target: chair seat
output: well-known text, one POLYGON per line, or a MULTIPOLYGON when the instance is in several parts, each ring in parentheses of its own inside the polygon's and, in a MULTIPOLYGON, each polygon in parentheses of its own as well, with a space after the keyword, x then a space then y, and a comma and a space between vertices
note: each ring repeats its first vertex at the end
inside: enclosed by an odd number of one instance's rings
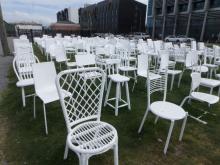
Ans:
POLYGON ((59 96, 56 88, 49 88, 48 90, 48 88, 40 91, 36 91, 37 96, 44 102, 44 104, 50 103, 55 101, 59 100, 59 96))
POLYGON ((209 71, 208 68, 209 67, 203 66, 192 66, 194 67, 190 67, 189 69, 199 72, 201 71, 203 73, 207 73, 209 71))
POLYGON ((217 69, 218 67, 218 65, 212 64, 202 64, 205 66, 212 69, 217 69))
POLYGON ((31 79, 19 80, 16 84, 17 87, 22 87, 34 85, 34 80, 32 77, 31 79))
POLYGON ((180 70, 168 70, 167 73, 171 75, 177 75, 182 73, 182 71, 180 70))
POLYGON ((220 60, 216 61, 215 62, 216 65, 220 65, 220 60))
POLYGON ((204 78, 202 78, 201 81, 200 85, 202 86, 209 87, 214 87, 212 88, 219 86, 220 86, 220 81, 219 80, 204 78))
POLYGON ((92 122, 86 122, 81 124, 77 126, 68 134, 67 141, 69 148, 75 151, 86 154, 91 154, 104 152, 113 147, 114 144, 116 144, 118 136, 115 128, 109 124, 104 122, 94 121, 90 121, 92 122))
POLYGON ((131 79, 127 77, 119 74, 114 74, 112 75, 107 76, 113 81, 116 82, 127 82, 131 79))
POLYGON ((150 106, 150 110, 156 115, 162 118, 170 120, 179 120, 185 118, 186 114, 186 113, 183 109, 183 108, 175 104, 169 102, 163 101, 155 101, 157 102, 153 102, 150 106))
POLYGON ((103 75, 99 72, 93 71, 92 72, 80 73, 79 76, 84 78, 85 79, 90 79, 100 77, 103 75))
POLYGON ((77 66, 76 62, 68 62, 65 64, 69 67, 76 67, 77 66))
POLYGON ((206 102, 210 104, 214 104, 218 102, 219 101, 219 97, 209 94, 205 93, 197 92, 192 92, 191 95, 194 99, 204 102, 206 102))
POLYGON ((118 68, 120 69, 118 70, 125 71, 136 71, 137 69, 137 68, 129 66, 123 66, 118 68))
MULTIPOLYGON (((149 77, 150 75, 150 80, 158 79, 161 78, 161 75, 153 73, 150 72, 149 75, 150 73, 149 77)), ((137 72, 138 76, 140 76, 146 78, 148 78, 147 73, 146 71, 139 71, 137 72)))

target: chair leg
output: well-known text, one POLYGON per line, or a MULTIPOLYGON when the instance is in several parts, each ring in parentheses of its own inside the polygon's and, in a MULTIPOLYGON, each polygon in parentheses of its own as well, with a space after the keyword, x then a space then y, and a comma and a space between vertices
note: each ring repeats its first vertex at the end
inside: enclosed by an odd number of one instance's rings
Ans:
POLYGON ((33 100, 34 109, 33 113, 35 113, 33 115, 35 120, 36 118, 36 95, 34 93, 33 100))
POLYGON ((80 163, 78 164, 83 165, 88 165, 88 159, 86 155, 81 155, 80 158, 80 163))
POLYGON ((120 90, 119 92, 120 88, 120 83, 117 83, 116 88, 116 93, 115 106, 115 116, 118 116, 118 107, 119 99, 120 95, 119 97, 120 93, 119 94, 120 90))
POLYGON ((139 129, 138 128, 138 133, 142 132, 141 131, 147 116, 149 111, 149 108, 147 108, 141 123, 139 129))
POLYGON ((114 165, 118 165, 119 164, 118 161, 119 161, 118 158, 118 141, 117 144, 115 144, 113 151, 114 149, 114 165))
POLYGON ((182 141, 183 136, 186 124, 188 115, 188 113, 186 113, 186 115, 183 121, 183 122, 180 135, 179 140, 180 141, 182 141))
POLYGON ((130 101, 129 89, 128 82, 125 83, 126 87, 126 94, 128 106, 128 109, 131 110, 130 101))
POLYGON ((104 106, 108 105, 107 104, 108 98, 109 96, 112 83, 112 80, 109 81, 108 89, 106 95, 104 106))
POLYGON ((178 87, 179 89, 180 85, 182 78, 183 74, 182 72, 179 76, 178 87))
POLYGON ((156 116, 154 124, 157 124, 157 122, 159 118, 159 116, 156 116))
POLYGON ((137 83, 137 75, 135 70, 134 73, 134 80, 135 78, 132 90, 133 93, 136 83, 137 83))
POLYGON ((26 107, 25 92, 24 87, 21 88, 22 94, 22 99, 23 107, 26 107))
POLYGON ((48 134, 48 130, 47 123, 46 111, 45 104, 43 102, 43 107, 44 115, 45 129, 46 136, 48 134))
POLYGON ((175 75, 172 75, 171 86, 170 87, 170 91, 172 91, 174 82, 175 75))
POLYGON ((166 154, 169 144, 171 136, 173 130, 174 124, 174 120, 172 120, 171 123, 169 130, 168 135, 165 146, 164 150, 164 154, 166 154))
POLYGON ((213 90, 213 88, 210 89, 210 93, 212 96, 213 90))
POLYGON ((64 160, 66 160, 68 156, 68 152, 69 150, 67 142, 67 138, 66 140, 66 144, 64 154, 64 160))

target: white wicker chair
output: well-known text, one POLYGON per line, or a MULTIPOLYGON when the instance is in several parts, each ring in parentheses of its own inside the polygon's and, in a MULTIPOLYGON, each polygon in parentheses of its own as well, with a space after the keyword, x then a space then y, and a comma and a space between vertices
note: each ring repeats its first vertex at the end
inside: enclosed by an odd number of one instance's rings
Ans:
POLYGON ((88 161, 91 156, 100 154, 112 149, 114 150, 114 164, 118 165, 118 137, 116 129, 108 123, 102 122, 100 121, 103 93, 105 81, 105 73, 101 69, 95 68, 82 68, 80 69, 71 70, 63 71, 58 74, 56 81, 57 87, 64 116, 66 123, 68 134, 66 141, 66 146, 64 155, 64 159, 66 159, 68 154, 68 150, 70 149, 76 153, 79 159, 79 165, 88 165, 88 161), (99 72, 101 76, 97 77, 86 80, 78 75, 82 73, 86 74, 90 74, 90 72, 99 72), (63 92, 64 90, 69 93, 72 94, 64 98, 63 92), (87 90, 83 89, 86 84, 87 90))
POLYGON ((138 133, 140 133, 142 129, 147 116, 149 111, 153 113, 156 117, 155 124, 159 118, 161 118, 172 121, 171 122, 171 123, 168 135, 164 149, 164 154, 166 154, 171 136, 173 129, 175 121, 182 120, 183 120, 183 123, 179 139, 181 142, 183 135, 187 119, 187 112, 184 111, 181 107, 177 105, 166 101, 167 85, 167 71, 159 71, 156 73, 161 75, 161 77, 158 77, 150 78, 150 72, 148 68, 148 71, 148 96, 148 106, 145 113, 139 128, 138 133), (163 101, 156 101, 152 103, 151 102, 151 95, 158 91, 164 91, 163 101))

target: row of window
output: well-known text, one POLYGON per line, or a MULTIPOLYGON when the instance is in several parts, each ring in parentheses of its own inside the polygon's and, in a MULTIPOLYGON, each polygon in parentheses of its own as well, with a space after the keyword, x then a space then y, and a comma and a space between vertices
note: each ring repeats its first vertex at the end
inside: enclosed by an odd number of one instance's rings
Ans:
MULTIPOLYGON (((205 0, 194 0, 192 3, 192 10, 197 11, 195 10, 200 10, 204 9, 205 4, 205 0)), ((188 9, 188 3, 183 3, 178 5, 179 12, 186 12, 188 9)), ((210 0, 210 8, 216 8, 220 7, 220 0, 210 0)), ((171 5, 167 6, 167 13, 169 14, 174 12, 174 5, 171 5)), ((162 7, 156 7, 156 15, 158 15, 162 14, 162 7)), ((150 1, 149 4, 149 10, 148 15, 152 15, 152 10, 153 4, 152 6, 152 1, 150 1)))

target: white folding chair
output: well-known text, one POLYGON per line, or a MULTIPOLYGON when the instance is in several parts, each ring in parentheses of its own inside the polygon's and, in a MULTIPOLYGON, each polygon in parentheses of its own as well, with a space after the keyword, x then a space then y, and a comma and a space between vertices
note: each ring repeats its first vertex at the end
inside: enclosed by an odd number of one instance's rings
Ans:
MULTIPOLYGON (((46 111, 45 104, 46 104, 59 100, 59 98, 55 82, 56 76, 57 75, 56 73, 55 66, 53 62, 42 62, 44 63, 34 64, 33 67, 33 75, 34 79, 35 89, 36 96, 37 96, 42 100, 43 104, 44 119, 45 125, 45 133, 48 134, 47 121, 46 111)), ((35 97, 34 100, 34 113, 36 116, 35 105, 35 97)))
POLYGON ((88 165, 89 158, 95 155, 98 155, 108 151, 108 150, 113 149, 114 151, 114 164, 118 165, 118 137, 116 129, 114 127, 107 123, 100 121, 101 113, 102 102, 105 80, 105 73, 101 69, 95 68, 82 68, 78 69, 63 71, 57 75, 56 83, 59 94, 60 101, 66 123, 68 134, 66 141, 66 145, 65 149, 64 158, 65 160, 67 158, 69 149, 75 152, 78 156, 80 165, 88 165), (80 73, 89 74, 91 72, 99 72, 100 77, 95 77, 91 79, 86 81, 82 78, 78 76, 80 73), (64 98, 63 91, 70 93, 71 94, 64 98), (88 90, 84 91, 84 85, 86 85, 88 90))
MULTIPOLYGON (((194 73, 191 73, 192 82, 191 86, 190 95, 184 98, 184 99, 181 104, 181 108, 184 105, 185 101, 189 99, 193 99, 198 101, 208 103, 210 105, 217 104, 215 103, 219 102, 219 97, 209 94, 202 92, 197 92, 196 89, 199 88, 199 87, 201 83, 202 78, 201 77, 201 73, 196 72, 192 72, 194 73)), ((205 115, 209 113, 210 112, 204 111, 202 112, 205 112, 201 115, 197 117, 190 115, 189 116, 194 119, 204 124, 207 124, 207 122, 200 119, 205 115)))
POLYGON ((159 118, 161 118, 172 121, 171 122, 171 123, 168 135, 164 149, 164 154, 166 154, 171 136, 173 129, 175 121, 182 120, 183 120, 183 123, 179 139, 181 142, 183 135, 187 119, 187 112, 186 112, 179 106, 173 103, 169 102, 166 101, 167 85, 167 71, 160 72, 162 71, 156 72, 162 76, 159 78, 150 78, 149 74, 150 74, 149 68, 148 71, 148 82, 147 86, 148 96, 148 106, 145 113, 139 128, 138 133, 140 133, 143 127, 145 121, 148 114, 148 112, 152 112, 156 117, 155 124, 159 118), (156 101, 152 103, 151 102, 151 95, 158 91, 163 91, 163 101, 156 101))

